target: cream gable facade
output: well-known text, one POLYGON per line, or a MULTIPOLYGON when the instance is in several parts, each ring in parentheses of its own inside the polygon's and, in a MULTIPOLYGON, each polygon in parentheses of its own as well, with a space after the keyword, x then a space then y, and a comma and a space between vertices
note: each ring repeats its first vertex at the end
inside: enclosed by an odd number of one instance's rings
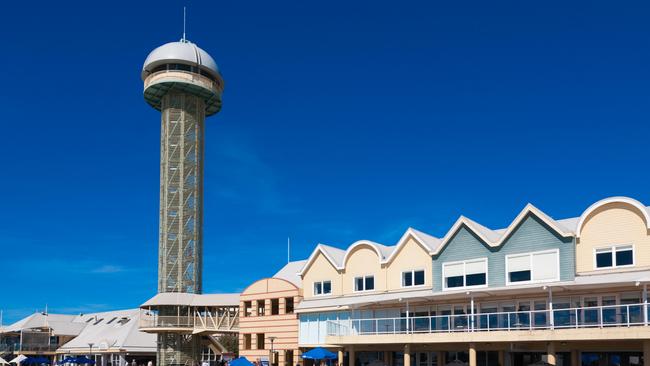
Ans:
POLYGON ((427 250, 413 239, 413 237, 409 237, 403 246, 399 248, 393 260, 387 264, 386 275, 387 290, 392 291, 404 290, 417 288, 419 289, 432 288, 432 263, 431 258, 427 250), (411 271, 413 270, 424 270, 425 283, 421 286, 416 286, 404 288, 402 285, 402 273, 406 271, 411 271))
POLYGON ((613 198, 606 200, 600 201, 586 211, 578 229, 578 238, 576 248, 576 270, 578 274, 584 274, 592 272, 613 271, 621 271, 623 268, 599 269, 595 268, 595 253, 597 249, 614 246, 633 245, 634 265, 627 268, 634 270, 650 268, 650 236, 648 230, 647 212, 645 207, 635 201, 624 198, 613 198))
POLYGON ((342 274, 342 287, 344 295, 360 293, 355 291, 354 285, 354 281, 356 277, 374 276, 374 290, 365 292, 380 292, 386 290, 386 280, 383 268, 382 268, 380 255, 370 244, 363 244, 357 246, 348 253, 345 262, 345 268, 342 274))
POLYGON ((315 296, 313 290, 315 282, 326 281, 331 281, 332 290, 330 296, 341 296, 343 292, 342 289, 342 277, 339 272, 325 255, 321 252, 317 252, 311 263, 308 263, 302 278, 304 288, 303 295, 305 299, 316 297, 323 297, 328 295, 315 296))

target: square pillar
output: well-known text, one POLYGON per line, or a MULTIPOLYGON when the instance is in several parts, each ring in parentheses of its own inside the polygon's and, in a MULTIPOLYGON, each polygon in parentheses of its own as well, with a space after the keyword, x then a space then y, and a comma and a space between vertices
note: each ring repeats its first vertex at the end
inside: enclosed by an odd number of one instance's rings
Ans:
POLYGON ((581 366, 580 357, 580 353, 579 351, 574 349, 574 350, 571 351, 571 366, 581 366))
POLYGON ((643 362, 644 366, 646 365, 650 365, 650 340, 644 340, 643 343, 643 358, 644 358, 643 362))
POLYGON ((391 352, 389 351, 384 351, 384 364, 387 365, 391 365, 390 358, 391 352))
POLYGON ((411 356, 410 354, 411 348, 409 344, 406 344, 404 347, 404 358, 403 362, 404 366, 411 366, 411 356))
POLYGON ((477 358, 476 347, 474 343, 470 343, 469 346, 469 366, 477 366, 477 358))
POLYGON ((349 365, 347 366, 355 366, 356 362, 355 363, 356 358, 355 351, 353 346, 352 346, 348 349, 349 365))
POLYGON ((499 366, 505 366, 505 351, 503 350, 499 350, 498 353, 498 360, 499 366))
POLYGON ((284 297, 280 297, 278 301, 279 307, 279 315, 285 315, 286 313, 286 301, 284 297))
POLYGON ((337 356, 338 366, 344 366, 344 353, 343 349, 339 349, 338 352, 337 356))
POLYGON ((555 343, 553 342, 549 342, 547 346, 547 362, 552 365, 556 365, 557 364, 556 360, 556 356, 555 343))
MULTIPOLYGON (((437 366, 442 366, 446 365, 445 354, 445 352, 443 351, 438 351, 437 354, 437 366)), ((503 366, 502 364, 501 366, 503 366)))

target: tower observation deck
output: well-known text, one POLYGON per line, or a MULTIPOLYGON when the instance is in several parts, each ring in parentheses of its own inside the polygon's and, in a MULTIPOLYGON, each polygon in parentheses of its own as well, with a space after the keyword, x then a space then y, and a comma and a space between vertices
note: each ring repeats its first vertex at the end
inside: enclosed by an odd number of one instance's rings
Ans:
MULTIPOLYGON (((144 97, 147 103, 161 112, 161 134, 158 286, 158 293, 179 293, 202 294, 202 266, 203 170, 205 117, 216 114, 220 110, 223 81, 213 58, 195 44, 183 39, 178 42, 167 43, 153 50, 145 60, 141 75, 144 85, 144 97)), ((161 332, 158 336, 158 366, 196 364, 200 343, 199 337, 177 332, 161 332)), ((162 306, 157 310, 160 317, 178 315, 178 308, 162 306)))

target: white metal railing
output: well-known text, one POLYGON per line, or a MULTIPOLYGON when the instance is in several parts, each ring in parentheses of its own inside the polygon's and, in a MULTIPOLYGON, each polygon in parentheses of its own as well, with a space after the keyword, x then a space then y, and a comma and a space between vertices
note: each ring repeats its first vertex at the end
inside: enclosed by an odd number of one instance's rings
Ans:
POLYGON ((234 311, 228 311, 217 314, 209 313, 203 313, 197 312, 192 315, 166 316, 160 316, 156 314, 152 314, 142 313, 140 317, 139 328, 183 328, 201 331, 205 330, 222 331, 237 331, 239 328, 239 319, 238 308, 234 311))
POLYGON ((146 89, 157 82, 164 77, 171 76, 186 80, 186 81, 198 84, 209 90, 215 91, 221 91, 223 88, 221 83, 213 80, 205 76, 192 71, 182 70, 161 70, 150 74, 145 78, 144 85, 144 89, 146 89))
POLYGON ((330 320, 327 323, 327 336, 347 336, 364 335, 466 332, 531 330, 579 328, 627 327, 648 325, 647 306, 643 304, 620 305, 602 306, 521 311, 425 316, 407 317, 330 320))

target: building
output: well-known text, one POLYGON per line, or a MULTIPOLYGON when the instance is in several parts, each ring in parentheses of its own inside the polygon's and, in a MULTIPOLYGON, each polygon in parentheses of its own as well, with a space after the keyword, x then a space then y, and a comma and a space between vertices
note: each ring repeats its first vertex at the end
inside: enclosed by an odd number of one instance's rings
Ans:
POLYGON ((155 360, 156 348, 156 340, 155 335, 140 332, 138 328, 140 313, 139 309, 125 310, 75 315, 35 313, 13 324, 2 329, 0 333, 0 354, 3 358, 10 359, 18 355, 38 355, 47 357, 51 360, 59 360, 69 356, 79 356, 83 355, 95 360, 97 365, 106 366, 125 366, 134 364, 139 365, 146 365, 150 361, 155 360))
MULTIPOLYGON (((224 334, 231 334, 236 335, 239 329, 239 294, 200 294, 178 293, 160 293, 141 305, 139 331, 155 334, 177 334, 184 338, 193 338, 198 348, 198 354, 195 363, 214 365, 222 359, 222 354, 230 352, 219 341, 219 337, 224 334)), ((169 351, 165 349, 159 349, 159 353, 169 351)))
MULTIPOLYGON (((187 40, 184 33, 180 41, 167 43, 153 50, 146 58, 141 74, 144 85, 144 98, 149 105, 161 112, 160 204, 159 227, 158 293, 202 294, 202 272, 203 176, 204 139, 205 131, 205 117, 216 114, 221 109, 221 100, 224 84, 215 61, 207 52, 187 40)), ((162 331, 155 327, 149 330, 156 332, 158 339, 157 363, 161 366, 198 364, 202 351, 202 336, 192 333, 188 333, 177 327, 172 327, 162 331)), ((161 320, 176 317, 180 304, 173 306, 157 306, 156 311, 161 320)), ((187 303, 182 306, 191 316, 193 304, 187 303)))
POLYGON ((348 365, 439 366, 455 361, 473 366, 518 366, 540 361, 562 366, 641 365, 650 358, 650 328, 648 324, 647 284, 650 280, 650 209, 636 200, 625 197, 613 197, 596 202, 577 217, 555 220, 532 205, 526 206, 505 229, 492 230, 463 216, 440 238, 409 228, 395 245, 387 246, 366 240, 358 241, 344 250, 319 244, 299 273, 304 287, 303 300, 295 307, 300 316, 299 345, 305 350, 319 345, 338 351, 340 360, 348 365))
POLYGON ((306 261, 295 261, 288 264, 272 277, 259 280, 247 287, 240 295, 240 314, 239 355, 260 363, 268 363, 274 366, 291 366, 301 363, 300 352, 298 345, 298 317, 294 310, 302 298, 301 278, 297 275, 306 261))

